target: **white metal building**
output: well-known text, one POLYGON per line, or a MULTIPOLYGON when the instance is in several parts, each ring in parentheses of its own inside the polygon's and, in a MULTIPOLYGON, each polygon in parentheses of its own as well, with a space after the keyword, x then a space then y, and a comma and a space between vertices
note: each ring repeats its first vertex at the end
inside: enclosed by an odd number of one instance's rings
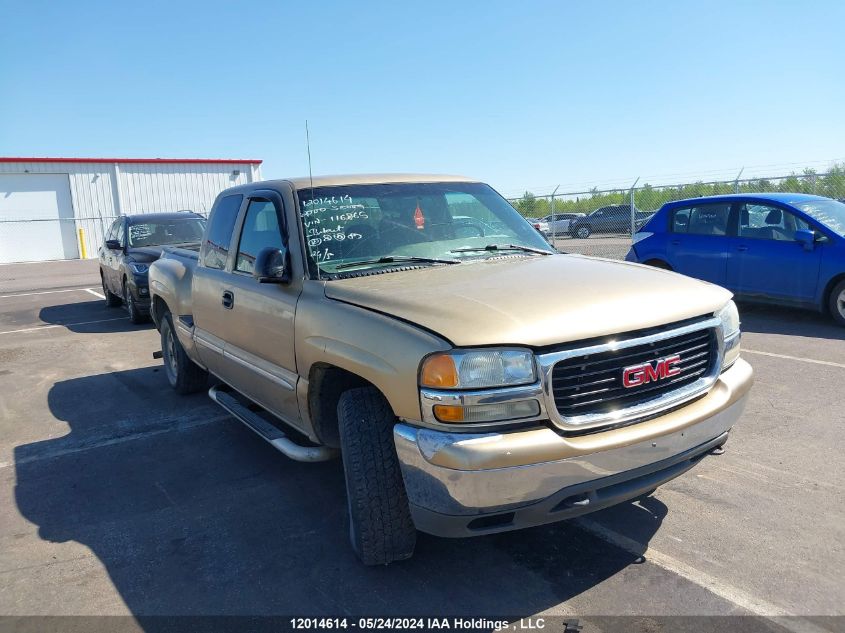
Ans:
POLYGON ((39 158, 0 158, 0 263, 96 257, 104 234, 115 217, 125 214, 186 210, 207 214, 216 195, 225 188, 260 180, 260 160, 238 159, 205 160, 201 159, 39 158))

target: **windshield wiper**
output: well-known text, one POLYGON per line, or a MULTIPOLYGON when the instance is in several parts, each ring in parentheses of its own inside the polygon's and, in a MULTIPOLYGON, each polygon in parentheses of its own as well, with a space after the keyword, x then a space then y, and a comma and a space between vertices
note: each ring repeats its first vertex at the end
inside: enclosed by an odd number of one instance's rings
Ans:
POLYGON ((481 251, 488 251, 492 252, 499 251, 511 250, 527 252, 545 255, 551 255, 553 252, 523 245, 509 244, 505 244, 501 245, 497 244, 490 244, 483 247, 467 247, 451 250, 450 253, 455 253, 481 251))
POLYGON ((406 256, 398 255, 396 256, 385 256, 375 259, 362 260, 340 264, 334 270, 342 270, 358 266, 382 264, 405 263, 412 262, 410 263, 455 264, 462 263, 458 260, 452 259, 444 259, 415 256, 406 256))

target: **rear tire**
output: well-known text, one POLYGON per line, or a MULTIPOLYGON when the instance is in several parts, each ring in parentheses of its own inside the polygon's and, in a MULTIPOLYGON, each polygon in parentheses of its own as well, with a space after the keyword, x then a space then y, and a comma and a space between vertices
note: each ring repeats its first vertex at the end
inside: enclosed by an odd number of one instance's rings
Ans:
POLYGON ((160 335, 161 335, 162 357, 164 362, 165 374, 172 388, 180 394, 189 394, 201 391, 207 387, 209 373, 197 365, 187 356, 176 335, 170 313, 166 312, 162 319, 160 335))
POLYGON ((353 549, 365 565, 382 565, 412 557, 416 541, 416 530, 412 520, 393 437, 393 429, 396 419, 388 403, 378 390, 372 387, 351 389, 342 394, 338 403, 338 416, 340 440, 346 483, 350 527, 349 534, 353 549))
POLYGON ((106 283, 104 278, 101 273, 101 282, 103 294, 105 301, 107 307, 116 307, 121 305, 121 298, 109 291, 106 283))
POLYGON ((845 327, 845 279, 835 285, 830 295, 828 308, 833 319, 839 325, 845 327))

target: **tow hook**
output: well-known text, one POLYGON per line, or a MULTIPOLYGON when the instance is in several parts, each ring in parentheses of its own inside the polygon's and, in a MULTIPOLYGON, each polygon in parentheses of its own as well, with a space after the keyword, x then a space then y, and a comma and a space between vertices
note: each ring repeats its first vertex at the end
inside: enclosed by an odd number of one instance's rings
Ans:
POLYGON ((723 444, 712 449, 710 452, 711 455, 720 455, 724 454, 725 450, 723 446, 723 444))

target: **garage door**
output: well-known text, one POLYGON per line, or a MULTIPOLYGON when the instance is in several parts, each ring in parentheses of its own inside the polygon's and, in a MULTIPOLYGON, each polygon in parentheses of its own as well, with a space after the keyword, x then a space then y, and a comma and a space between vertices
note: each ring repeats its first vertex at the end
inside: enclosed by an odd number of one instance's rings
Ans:
POLYGON ((77 238, 67 174, 0 174, 0 263, 78 258, 77 238))

